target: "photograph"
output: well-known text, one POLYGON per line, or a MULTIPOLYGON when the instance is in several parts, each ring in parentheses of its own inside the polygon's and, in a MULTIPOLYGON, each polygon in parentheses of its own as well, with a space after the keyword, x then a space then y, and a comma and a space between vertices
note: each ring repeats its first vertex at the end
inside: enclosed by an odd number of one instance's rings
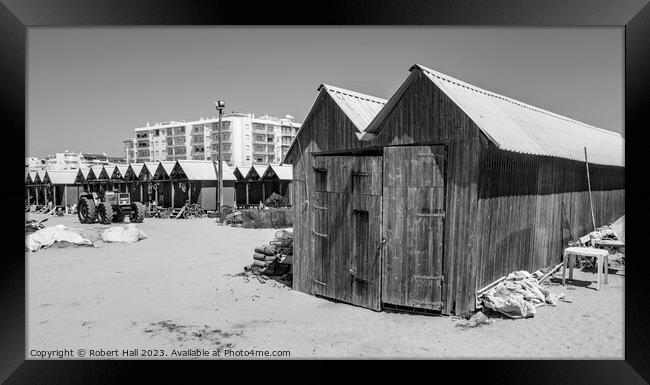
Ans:
POLYGON ((26 360, 369 359, 625 359, 625 103, 625 33, 622 27, 348 26, 35 26, 26 30, 25 237, 26 360))

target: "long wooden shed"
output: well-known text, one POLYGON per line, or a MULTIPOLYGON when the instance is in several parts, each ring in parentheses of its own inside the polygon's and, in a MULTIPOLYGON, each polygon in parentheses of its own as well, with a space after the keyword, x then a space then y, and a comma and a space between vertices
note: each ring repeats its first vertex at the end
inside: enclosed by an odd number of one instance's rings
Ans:
POLYGON ((514 270, 534 270, 560 263, 562 250, 570 238, 569 225, 575 236, 592 230, 585 159, 587 149, 596 226, 608 223, 624 214, 624 139, 619 135, 474 86, 420 65, 413 66, 407 79, 379 111, 368 107, 376 98, 323 85, 284 162, 293 164, 294 204, 294 289, 378 310, 385 308, 438 310, 445 314, 474 311, 476 291, 514 270))

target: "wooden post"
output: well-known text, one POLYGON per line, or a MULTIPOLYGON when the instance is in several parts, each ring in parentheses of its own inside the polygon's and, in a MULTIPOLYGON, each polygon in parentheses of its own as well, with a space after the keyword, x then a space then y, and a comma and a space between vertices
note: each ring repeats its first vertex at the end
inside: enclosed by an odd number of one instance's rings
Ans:
POLYGON ((265 184, 262 180, 261 182, 262 186, 262 202, 264 202, 266 197, 265 196, 265 184))
POLYGON ((35 187, 35 192, 36 204, 38 207, 39 203, 39 194, 40 196, 38 189, 38 187, 35 187))
POLYGON ((57 206, 56 201, 56 186, 54 185, 50 185, 52 189, 53 201, 53 207, 55 207, 57 206))
POLYGON ((590 183, 590 178, 588 162, 587 155, 587 147, 584 147, 585 159, 587 175, 588 187, 589 195, 589 199, 593 228, 594 232, 596 229, 594 213, 592 198, 591 188, 590 183))
POLYGON ((174 183, 173 181, 170 181, 171 185, 171 205, 172 211, 174 208, 174 192, 175 188, 174 183))
POLYGON ((64 202, 62 202, 66 209, 66 213, 67 211, 68 202, 67 197, 67 185, 64 185, 64 202))
POLYGON ((246 198, 246 205, 249 205, 249 182, 247 181, 245 182, 246 198))
POLYGON ((192 203, 192 184, 189 180, 188 182, 188 199, 189 203, 192 203))
POLYGON ((27 188, 27 199, 28 205, 31 205, 31 199, 30 192, 31 188, 29 185, 27 188))
POLYGON ((140 194, 139 198, 140 202, 143 202, 143 188, 142 183, 139 183, 139 190, 140 194))

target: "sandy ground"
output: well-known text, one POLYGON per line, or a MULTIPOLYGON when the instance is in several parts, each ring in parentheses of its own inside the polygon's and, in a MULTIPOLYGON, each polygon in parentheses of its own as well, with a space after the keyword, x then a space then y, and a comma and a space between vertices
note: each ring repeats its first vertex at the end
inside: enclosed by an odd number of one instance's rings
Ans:
MULTIPOLYGON (((610 269, 609 284, 596 292, 596 274, 576 270, 573 283, 564 287, 551 282, 548 288, 555 293, 565 293, 568 302, 538 308, 534 318, 514 320, 496 317, 491 324, 469 329, 459 327, 456 317, 414 315, 372 311, 303 294, 274 281, 264 283, 234 275, 241 272, 244 265, 250 263, 253 246, 270 242, 275 231, 224 227, 215 224, 213 219, 148 219, 140 226, 149 237, 135 244, 98 244, 102 247, 52 248, 27 254, 28 350, 77 349, 160 349, 169 357, 173 349, 240 350, 289 350, 291 358, 328 357, 508 358, 580 358, 623 359, 624 272, 610 269)), ((100 228, 104 225, 80 225, 75 216, 50 217, 47 226, 61 223, 74 228, 100 228)))

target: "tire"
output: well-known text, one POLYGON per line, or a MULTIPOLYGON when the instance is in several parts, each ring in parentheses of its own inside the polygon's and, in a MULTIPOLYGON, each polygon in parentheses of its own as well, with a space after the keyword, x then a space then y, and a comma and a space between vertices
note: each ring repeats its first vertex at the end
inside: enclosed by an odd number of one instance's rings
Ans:
POLYGON ((103 224, 111 224, 113 219, 113 210, 111 205, 104 202, 101 202, 98 206, 97 211, 99 222, 103 224))
POLYGON ((132 202, 131 205, 132 211, 129 215, 129 216, 131 223, 142 223, 144 220, 145 212, 145 208, 143 204, 139 202, 132 202))
POLYGON ((93 200, 83 197, 79 201, 77 210, 78 218, 81 223, 91 224, 96 222, 97 218, 97 213, 95 205, 93 200))
POLYGON ((113 218, 113 222, 123 222, 125 218, 125 214, 123 210, 118 206, 116 211, 114 211, 113 218))

